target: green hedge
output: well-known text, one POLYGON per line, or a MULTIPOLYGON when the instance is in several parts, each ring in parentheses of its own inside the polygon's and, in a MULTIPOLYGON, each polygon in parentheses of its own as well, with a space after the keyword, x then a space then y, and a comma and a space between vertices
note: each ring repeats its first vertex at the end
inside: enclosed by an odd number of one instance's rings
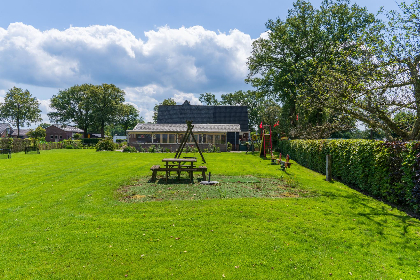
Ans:
POLYGON ((100 141, 104 139, 100 138, 81 138, 83 139, 79 139, 82 141, 83 145, 92 145, 94 146, 100 141))
POLYGON ((292 140, 290 141, 281 141, 278 146, 280 151, 283 155, 289 154, 291 158, 300 164, 315 171, 325 174, 326 168, 326 155, 330 154, 332 158, 332 176, 346 184, 356 187, 372 195, 393 203, 410 207, 413 211, 420 212, 420 142, 388 142, 364 140, 292 140))

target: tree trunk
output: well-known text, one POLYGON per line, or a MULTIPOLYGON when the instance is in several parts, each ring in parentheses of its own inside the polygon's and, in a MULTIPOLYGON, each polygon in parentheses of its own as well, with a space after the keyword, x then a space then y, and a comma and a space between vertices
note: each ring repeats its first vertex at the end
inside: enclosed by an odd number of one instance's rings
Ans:
POLYGON ((104 127, 105 125, 103 120, 101 123, 101 138, 104 138, 104 127))

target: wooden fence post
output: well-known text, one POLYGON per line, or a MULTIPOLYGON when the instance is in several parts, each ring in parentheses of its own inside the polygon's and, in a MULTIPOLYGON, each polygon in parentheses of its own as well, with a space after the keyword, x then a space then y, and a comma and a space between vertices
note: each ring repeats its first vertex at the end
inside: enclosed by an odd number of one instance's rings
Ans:
POLYGON ((326 155, 326 181, 331 181, 332 179, 332 172, 331 167, 332 167, 331 163, 332 159, 331 161, 331 155, 326 155))

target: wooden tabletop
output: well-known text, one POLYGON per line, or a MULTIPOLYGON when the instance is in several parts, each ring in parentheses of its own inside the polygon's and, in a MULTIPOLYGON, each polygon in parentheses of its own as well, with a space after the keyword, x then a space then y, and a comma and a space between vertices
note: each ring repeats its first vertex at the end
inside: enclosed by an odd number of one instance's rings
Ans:
POLYGON ((185 158, 181 159, 177 158, 165 158, 161 160, 163 161, 161 162, 197 162, 197 159, 193 158, 185 158))

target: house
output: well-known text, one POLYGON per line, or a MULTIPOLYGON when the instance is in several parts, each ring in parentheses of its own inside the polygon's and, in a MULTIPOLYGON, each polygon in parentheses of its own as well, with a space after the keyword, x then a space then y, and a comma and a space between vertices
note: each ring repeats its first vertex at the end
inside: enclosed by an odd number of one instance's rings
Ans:
POLYGON ((0 138, 12 137, 11 136, 12 132, 13 134, 13 129, 11 125, 8 123, 0 123, 0 138))
MULTIPOLYGON (((28 138, 27 133, 32 129, 19 129, 19 138, 25 139, 23 138, 28 138)), ((12 138, 18 138, 18 130, 16 129, 14 129, 11 135, 12 138)))
POLYGON ((80 129, 72 126, 67 125, 67 126, 57 124, 53 124, 45 129, 46 131, 46 141, 49 142, 58 142, 67 139, 72 139, 73 135, 77 133, 83 133, 83 130, 80 129))
MULTIPOLYGON (((174 105, 166 106, 162 105, 158 107, 158 115, 156 124, 137 124, 135 128, 127 131, 128 139, 128 144, 137 148, 147 148, 151 145, 159 145, 163 148, 168 148, 174 151, 182 141, 182 138, 187 129, 186 121, 191 120, 194 126, 193 132, 201 149, 205 149, 211 144, 220 148, 221 151, 226 151, 228 142, 232 143, 234 151, 237 147, 240 139, 248 139, 249 135, 248 118, 247 106, 214 106, 192 105, 186 100, 183 105, 174 105)), ((190 139, 187 143, 194 144, 194 140, 190 139)))

